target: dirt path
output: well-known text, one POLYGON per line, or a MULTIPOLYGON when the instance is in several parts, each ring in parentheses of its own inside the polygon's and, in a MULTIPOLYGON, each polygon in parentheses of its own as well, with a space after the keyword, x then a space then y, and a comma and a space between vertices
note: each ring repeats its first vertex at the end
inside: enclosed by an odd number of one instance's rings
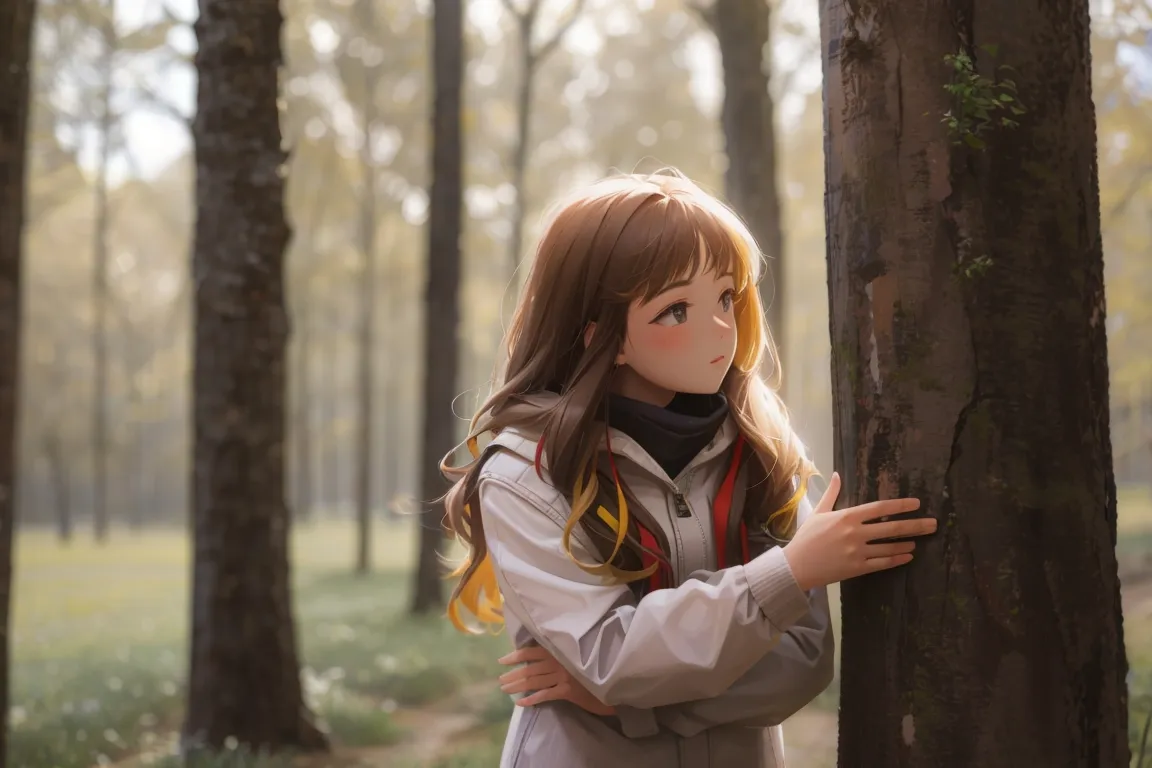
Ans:
POLYGON ((445 700, 423 707, 397 710, 394 714, 394 720, 406 733, 401 743, 384 747, 349 748, 337 749, 330 754, 301 757, 296 762, 296 768, 428 768, 458 749, 463 740, 480 725, 479 712, 492 693, 494 686, 493 681, 484 681, 468 686, 445 700))

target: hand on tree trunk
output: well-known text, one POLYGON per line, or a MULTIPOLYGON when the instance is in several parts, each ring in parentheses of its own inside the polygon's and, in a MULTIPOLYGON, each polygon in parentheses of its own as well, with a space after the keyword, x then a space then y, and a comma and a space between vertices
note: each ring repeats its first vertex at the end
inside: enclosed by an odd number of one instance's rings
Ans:
POLYGON ((798 585, 805 591, 843 581, 863 574, 892 568, 911 561, 915 542, 887 542, 883 540, 927 535, 936 531, 937 521, 933 518, 908 519, 895 521, 869 522, 920 509, 920 500, 908 498, 878 501, 843 510, 832 510, 840 489, 840 476, 834 472, 828 488, 810 518, 806 520, 783 550, 798 585))

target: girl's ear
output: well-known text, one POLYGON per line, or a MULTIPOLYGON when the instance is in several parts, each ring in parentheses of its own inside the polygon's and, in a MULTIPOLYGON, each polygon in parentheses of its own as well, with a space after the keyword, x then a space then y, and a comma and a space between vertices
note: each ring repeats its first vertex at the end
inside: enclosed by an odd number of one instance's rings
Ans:
MULTIPOLYGON (((587 349, 593 339, 596 327, 596 323, 594 322, 589 322, 585 329, 583 339, 584 346, 587 349)), ((622 349, 616 358, 615 363, 617 366, 625 364, 625 353, 622 349)))

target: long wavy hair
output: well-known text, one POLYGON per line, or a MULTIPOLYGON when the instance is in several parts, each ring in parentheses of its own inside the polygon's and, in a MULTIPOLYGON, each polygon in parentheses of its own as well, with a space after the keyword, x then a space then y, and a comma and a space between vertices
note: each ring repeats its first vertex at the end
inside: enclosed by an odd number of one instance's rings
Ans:
POLYGON ((604 430, 595 428, 625 336, 628 311, 633 302, 652 300, 674 281, 705 269, 734 275, 734 309, 738 341, 733 363, 722 384, 734 420, 758 460, 752 462, 744 521, 785 540, 795 529, 796 509, 813 470, 774 386, 781 376, 778 358, 757 289, 762 255, 748 229, 729 208, 674 171, 648 175, 620 175, 603 180, 558 203, 539 244, 505 340, 507 361, 502 382, 474 415, 466 443, 474 458, 464 466, 452 465, 460 445, 441 462, 441 470, 454 484, 445 498, 448 527, 467 548, 467 556, 451 576, 460 576, 449 601, 448 615, 461 631, 475 631, 461 619, 461 608, 489 626, 502 624, 502 602, 487 549, 479 507, 480 438, 512 427, 539 436, 550 482, 566 496, 572 509, 564 533, 564 549, 581 568, 621 583, 646 577, 645 571, 623 571, 608 563, 584 563, 572 555, 570 533, 592 507, 598 491, 597 465, 604 430), (559 394, 543 401, 547 406, 534 405, 532 396, 548 392, 559 394), (761 377, 767 355, 771 363, 771 386, 761 377), (585 346, 585 331, 593 321, 597 330, 585 346))

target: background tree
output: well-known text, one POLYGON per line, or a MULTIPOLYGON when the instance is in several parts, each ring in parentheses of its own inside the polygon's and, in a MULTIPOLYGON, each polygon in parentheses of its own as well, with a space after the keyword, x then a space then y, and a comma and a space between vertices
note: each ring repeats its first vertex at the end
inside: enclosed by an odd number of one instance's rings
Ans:
POLYGON ((6 30, 4 46, 0 46, 0 713, 6 713, 0 724, 0 768, 7 766, 10 692, 10 617, 14 528, 17 492, 17 423, 21 361, 22 264, 24 256, 27 139, 29 123, 33 29, 36 5, 35 0, 17 0, 0 5, 0 29, 6 30))
POLYGON ((203 0, 196 25, 197 111, 193 129, 197 169, 193 274, 196 285, 193 388, 194 472, 193 494, 194 546, 191 656, 184 736, 187 747, 219 751, 230 738, 253 749, 320 748, 326 742, 308 718, 302 695, 290 590, 288 546, 290 519, 284 502, 286 357, 288 325, 284 302, 283 261, 290 234, 284 213, 282 169, 286 159, 281 143, 278 105, 282 18, 278 0, 255 0, 240 5, 222 0, 203 0))
POLYGON ((420 529, 418 558, 411 612, 421 614, 443 605, 442 572, 438 554, 443 540, 442 509, 436 502, 446 489, 439 462, 455 443, 456 426, 452 403, 456 395, 459 347, 461 252, 460 244, 463 213, 463 182, 462 89, 464 74, 463 0, 433 0, 431 48, 433 79, 431 175, 427 229, 427 263, 425 304, 424 373, 424 425, 421 442, 421 503, 424 508, 420 529))
POLYGON ((777 144, 774 100, 769 87, 771 64, 770 51, 770 10, 767 0, 714 0, 714 4, 700 11, 715 32, 721 56, 724 91, 721 119, 728 161, 725 173, 725 188, 728 201, 747 223, 759 246, 768 257, 760 289, 767 311, 769 327, 782 353, 786 341, 785 316, 784 240, 777 172, 777 144))
POLYGON ((540 42, 536 42, 537 25, 544 2, 540 0, 527 0, 522 9, 514 0, 501 0, 504 6, 516 22, 520 52, 516 106, 517 127, 510 164, 514 199, 511 216, 511 229, 509 241, 509 274, 514 277, 523 257, 523 234, 525 211, 525 182, 529 156, 535 84, 539 67, 554 52, 583 11, 585 0, 573 0, 565 15, 551 35, 540 42))
POLYGON ((1086 0, 1064 0, 1043 5, 974 2, 962 14, 950 3, 861 5, 829 0, 821 6, 825 99, 826 210, 836 426, 836 465, 844 477, 843 506, 900 495, 915 495, 940 522, 940 533, 920 546, 911 566, 844 583, 839 766, 910 766, 1128 765, 1126 664, 1116 559, 1117 503, 1109 439, 1108 374, 1103 270, 1086 0))

